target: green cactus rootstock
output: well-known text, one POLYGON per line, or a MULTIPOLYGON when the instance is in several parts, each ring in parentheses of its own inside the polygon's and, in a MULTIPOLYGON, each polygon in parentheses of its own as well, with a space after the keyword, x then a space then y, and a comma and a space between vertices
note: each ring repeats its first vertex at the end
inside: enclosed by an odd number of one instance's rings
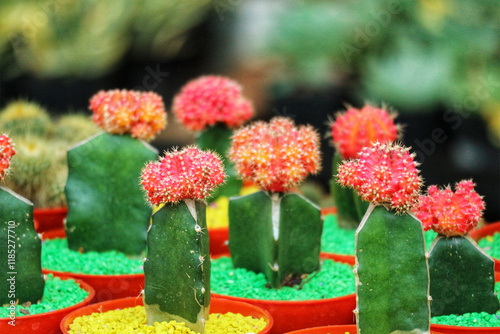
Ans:
POLYGON ((12 304, 11 301, 22 304, 27 302, 36 303, 42 299, 44 290, 45 283, 41 268, 41 242, 34 228, 33 215, 33 204, 24 198, 5 187, 0 187, 0 247, 1 251, 0 260, 0 305, 12 304))
POLYGON ((338 150, 334 155, 332 164, 333 168, 333 174, 334 176, 330 182, 330 189, 337 211, 337 221, 340 227, 347 229, 356 229, 361 221, 368 207, 369 203, 362 200, 358 193, 349 187, 344 187, 337 182, 338 167, 342 162, 342 158, 338 150))
POLYGON ((430 293, 432 297, 431 311, 433 316, 470 313, 475 312, 479 313, 483 312, 494 314, 498 311, 500 307, 498 299, 494 291, 495 279, 494 262, 492 258, 484 252, 467 234, 465 237, 459 236, 451 237, 437 236, 431 245, 429 261, 430 279, 430 293))
POLYGON ((226 176, 225 183, 221 185, 216 189, 215 189, 207 200, 209 202, 220 196, 230 197, 239 195, 243 182, 238 178, 234 168, 234 164, 227 157, 227 153, 230 147, 231 142, 230 139, 233 133, 232 129, 221 123, 218 123, 213 126, 208 127, 197 135, 196 142, 197 146, 202 150, 212 150, 219 154, 220 157, 225 166, 226 172, 226 176))
POLYGON ((311 273, 319 268, 320 241, 323 226, 319 208, 301 195, 294 193, 274 193, 270 195, 266 192, 260 191, 249 195, 230 199, 229 206, 229 248, 234 266, 264 273, 268 281, 273 288, 280 288, 285 280, 291 276, 311 273))
POLYGON ((102 133, 79 144, 68 151, 68 177, 65 188, 68 210, 66 225, 66 232, 70 249, 80 251, 101 251, 116 250, 131 255, 140 255, 146 248, 146 236, 152 209, 144 200, 144 195, 139 179, 142 169, 146 163, 157 158, 157 151, 144 142, 133 138, 128 135, 114 135, 106 133, 102 133))
POLYGON ((175 320, 185 322, 188 327, 197 332, 203 333, 204 323, 208 318, 210 299, 210 272, 209 237, 206 225, 206 203, 199 201, 185 200, 175 204, 166 204, 152 216, 152 223, 148 235, 148 251, 147 258, 144 264, 145 280, 144 302, 146 309, 148 324, 156 322, 175 320))
POLYGON ((356 233, 356 264, 355 271, 356 275, 357 303, 356 315, 359 334, 372 334, 391 333, 397 331, 401 333, 429 333, 430 323, 429 280, 428 266, 425 251, 425 244, 421 222, 409 214, 398 215, 382 206, 375 206, 371 204, 356 233))

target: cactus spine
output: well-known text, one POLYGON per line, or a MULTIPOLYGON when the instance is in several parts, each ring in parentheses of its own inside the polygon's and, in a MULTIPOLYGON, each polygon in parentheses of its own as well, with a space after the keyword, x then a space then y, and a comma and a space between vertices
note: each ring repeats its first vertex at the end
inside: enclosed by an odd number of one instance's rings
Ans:
POLYGON ((203 334, 205 322, 208 318, 210 299, 210 273, 209 238, 206 226, 206 205, 202 200, 218 185, 224 181, 223 164, 217 156, 211 153, 201 151, 194 147, 189 147, 179 152, 175 150, 165 155, 160 161, 148 164, 143 170, 141 182, 147 193, 148 199, 152 204, 166 204, 153 215, 151 227, 148 233, 148 255, 144 266, 145 282, 144 300, 148 323, 175 320, 185 322, 188 327, 203 334))
POLYGON ((148 254, 144 265, 145 277, 145 286, 144 301, 147 314, 148 324, 164 321, 174 320, 185 322, 189 328, 197 332, 203 333, 204 323, 208 318, 208 314, 210 302, 210 271, 209 240, 205 216, 206 204, 200 201, 187 199, 175 204, 167 204, 153 215, 151 227, 148 234, 148 254))
POLYGON ((269 193, 260 191, 246 196, 231 199, 229 205, 229 248, 234 266, 264 273, 268 281, 273 288, 280 288, 289 277, 310 273, 319 269, 319 259, 322 224, 319 208, 301 195, 293 193, 269 193))
POLYGON ((126 135, 115 135, 107 133, 102 133, 79 144, 68 151, 68 165, 69 171, 65 189, 68 208, 66 227, 69 248, 74 250, 97 251, 117 250, 130 255, 139 255, 146 249, 146 236, 152 209, 145 203, 142 189, 137 181, 144 165, 157 157, 157 151, 146 143, 126 135))
POLYGON ((484 252, 467 233, 476 226, 481 217, 484 204, 481 198, 474 190, 474 185, 472 181, 461 181, 456 186, 455 193, 448 187, 440 190, 435 186, 430 186, 426 196, 421 196, 419 205, 415 214, 422 220, 426 228, 432 228, 438 235, 431 245, 429 260, 430 274, 430 290, 432 298, 432 316, 478 312, 485 312, 493 314, 499 310, 500 304, 494 291, 495 279, 494 262, 492 258, 484 252))
POLYGON ((356 233, 356 263, 355 267, 356 279, 357 309, 356 316, 359 334, 366 334, 391 333, 395 331, 400 331, 406 333, 425 333, 429 331, 430 321, 429 276, 426 258, 424 237, 420 221, 408 214, 398 215, 392 210, 388 210, 382 206, 375 206, 371 204, 356 233))

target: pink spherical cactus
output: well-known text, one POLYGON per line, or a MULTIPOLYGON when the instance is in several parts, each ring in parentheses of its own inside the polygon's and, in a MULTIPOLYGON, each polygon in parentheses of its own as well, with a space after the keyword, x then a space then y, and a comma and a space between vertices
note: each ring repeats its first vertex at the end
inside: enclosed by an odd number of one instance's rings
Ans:
POLYGON ((239 127, 246 121, 253 116, 254 111, 251 102, 242 96, 242 89, 240 85, 234 81, 224 77, 216 76, 204 76, 187 83, 174 98, 172 110, 176 116, 186 128, 195 131, 199 131, 203 130, 208 126, 212 126, 218 123, 223 123, 231 128, 239 127))
POLYGON ((195 147, 188 147, 180 151, 175 150, 166 154, 160 161, 151 163, 145 167, 142 173, 142 184, 147 193, 148 199, 152 204, 173 203, 186 199, 203 199, 207 197, 211 191, 224 182, 225 174, 223 165, 219 157, 214 153, 202 151, 195 147))
POLYGON ((481 197, 474 189, 474 183, 469 180, 464 180, 455 185, 455 192, 453 192, 449 186, 441 190, 437 186, 433 185, 428 188, 428 195, 420 197, 419 205, 416 207, 415 214, 422 222, 425 230, 432 228, 437 233, 448 237, 465 235, 477 225, 482 215, 485 205, 481 197))
POLYGON ((414 159, 414 155, 409 153, 409 149, 394 143, 382 143, 376 142, 372 146, 364 147, 359 154, 359 159, 346 161, 339 167, 338 178, 340 183, 345 186, 349 186, 357 190, 363 200, 378 204, 386 205, 394 209, 398 212, 402 212, 409 211, 418 202, 421 180, 414 159))
POLYGON ((11 140, 7 135, 3 134, 4 135, 0 135, 0 181, 4 177, 7 172, 7 171, 10 166, 10 159, 14 156, 16 152, 15 151, 14 146, 11 140))
POLYGON ((395 114, 390 114, 386 109, 374 107, 370 105, 366 105, 360 109, 350 107, 343 113, 338 113, 336 120, 331 124, 333 141, 336 148, 340 153, 343 159, 356 158, 358 153, 363 147, 368 146, 377 141, 382 143, 391 142, 397 139, 398 135, 398 128, 394 122, 395 114))
POLYGON ((258 121, 246 127, 235 131, 229 153, 230 160, 234 162, 237 171, 243 179, 253 182, 265 190, 273 192, 284 192, 290 190, 304 180, 308 174, 317 172, 320 168, 319 136, 311 126, 295 126, 292 120, 282 117, 275 117, 268 123, 258 121))
POLYGON ((161 97, 155 93, 151 92, 143 92, 123 90, 112 90, 108 91, 100 91, 91 98, 90 103, 90 108, 93 112, 93 121, 104 130, 113 134, 122 134, 129 133, 136 138, 148 141, 154 139, 157 133, 163 129, 166 125, 166 114, 163 101, 161 97))

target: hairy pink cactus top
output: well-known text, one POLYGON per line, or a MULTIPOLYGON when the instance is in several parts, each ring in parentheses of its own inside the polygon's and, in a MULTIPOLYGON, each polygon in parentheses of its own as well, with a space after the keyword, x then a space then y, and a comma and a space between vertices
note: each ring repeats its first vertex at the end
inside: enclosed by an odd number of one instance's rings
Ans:
POLYGON ((224 77, 216 76, 204 76, 188 82, 174 98, 173 105, 173 112, 186 128, 195 131, 199 131, 203 130, 208 126, 212 126, 218 123, 223 123, 232 128, 238 127, 254 115, 253 106, 247 99, 242 96, 242 90, 240 85, 234 81, 224 77))
POLYGON ((363 147, 368 146, 377 141, 383 143, 390 142, 396 140, 398 135, 398 128, 394 122, 395 114, 390 114, 386 109, 374 107, 370 105, 366 105, 360 109, 349 107, 346 112, 338 114, 336 120, 331 124, 333 141, 336 148, 340 153, 343 159, 356 158, 363 147))
POLYGON ((163 101, 161 97, 155 93, 151 92, 143 92, 124 90, 111 90, 109 91, 100 91, 91 98, 90 103, 90 108, 93 112, 93 121, 104 130, 113 134, 122 134, 129 133, 136 138, 148 141, 153 140, 156 134, 166 126, 166 114, 163 101))
POLYGON ((415 215, 422 221, 425 231, 431 228, 437 233, 448 237, 465 235, 477 225, 482 215, 485 205, 481 197, 474 189, 474 183, 469 180, 464 180, 455 185, 455 192, 453 192, 449 186, 441 190, 437 186, 433 185, 428 188, 428 195, 420 197, 419 204, 415 211, 415 215))
POLYGON ((290 190, 304 180, 309 173, 316 173, 320 168, 319 136, 311 126, 295 126, 292 120, 282 117, 275 117, 268 123, 258 121, 248 126, 235 131, 229 153, 230 160, 234 162, 237 172, 246 180, 251 181, 265 190, 273 192, 284 192, 290 190))
POLYGON ((7 171, 10 166, 10 160, 15 153, 16 153, 14 147, 14 146, 11 140, 7 135, 3 134, 4 135, 0 135, 0 181, 4 177, 7 172, 7 171))
POLYGON ((414 159, 414 155, 409 153, 409 149, 394 143, 384 143, 375 142, 372 146, 364 147, 359 154, 359 159, 346 161, 339 167, 338 178, 341 184, 352 187, 358 191, 363 200, 378 204, 385 205, 401 213, 411 210, 417 203, 419 196, 421 181, 414 159))
POLYGON ((142 173, 142 184, 147 193, 148 199, 152 204, 173 203, 186 199, 205 199, 215 187, 224 182, 225 174, 223 165, 216 153, 206 152, 202 151, 195 147, 188 147, 180 151, 174 150, 171 152, 166 152, 165 156, 158 162, 151 163, 145 167, 142 173))

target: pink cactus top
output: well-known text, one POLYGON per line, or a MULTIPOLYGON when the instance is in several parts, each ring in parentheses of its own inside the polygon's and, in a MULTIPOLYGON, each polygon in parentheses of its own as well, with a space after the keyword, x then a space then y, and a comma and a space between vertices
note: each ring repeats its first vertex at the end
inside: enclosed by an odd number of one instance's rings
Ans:
POLYGON ((129 133, 136 138, 148 141, 152 140, 166 125, 166 114, 163 101, 161 97, 155 93, 151 92, 143 92, 124 90, 112 90, 108 91, 100 91, 91 98, 90 103, 90 108, 93 112, 93 121, 104 130, 113 134, 122 134, 129 133))
POLYGON ((346 186, 349 186, 357 190, 363 200, 387 206, 399 212, 405 212, 411 210, 417 203, 419 196, 421 181, 414 159, 414 155, 409 153, 409 149, 394 143, 386 143, 384 144, 376 142, 371 146, 362 148, 358 159, 346 161, 339 167, 338 178, 340 183, 346 186))
POLYGON ((154 162, 147 165, 143 170, 141 183, 146 191, 148 199, 152 204, 173 203, 186 199, 203 199, 207 197, 211 191, 220 184, 224 182, 225 174, 223 165, 216 153, 206 152, 202 151, 195 147, 188 147, 180 151, 175 150, 166 153, 164 157, 158 162, 154 162))
POLYGON ((465 235, 477 225, 482 215, 485 205, 481 197, 474 190, 474 183, 469 180, 465 180, 458 183, 455 187, 454 193, 449 186, 440 190, 437 186, 433 185, 428 188, 428 195, 420 197, 420 201, 418 206, 415 211, 415 215, 422 221, 425 231, 431 228, 437 233, 448 237, 465 235))
POLYGON ((290 190, 304 180, 308 174, 317 172, 320 168, 320 162, 319 137, 316 131, 310 126, 295 126, 292 120, 282 117, 275 117, 268 123, 258 121, 250 125, 235 131, 229 153, 230 160, 234 162, 237 171, 243 179, 253 182, 266 191, 277 192, 284 192, 290 190))
POLYGON ((0 135, 0 179, 1 181, 7 172, 10 166, 10 162, 11 158, 15 155, 15 151, 14 146, 11 140, 7 135, 3 134, 4 135, 0 135))
POLYGON ((242 94, 242 89, 240 85, 234 81, 224 77, 216 76, 204 76, 188 82, 174 98, 172 110, 175 115, 186 128, 195 131, 200 131, 217 123, 222 123, 231 128, 235 128, 240 126, 250 118, 252 117, 254 112, 252 104, 242 94))
POLYGON ((365 105, 362 109, 357 109, 352 107, 348 108, 346 112, 338 114, 336 120, 332 124, 332 134, 334 145, 340 153, 343 159, 357 158, 357 156, 363 147, 368 146, 377 141, 381 143, 391 142, 397 139, 398 133, 398 128, 394 122, 395 114, 390 114, 386 109, 365 105))

